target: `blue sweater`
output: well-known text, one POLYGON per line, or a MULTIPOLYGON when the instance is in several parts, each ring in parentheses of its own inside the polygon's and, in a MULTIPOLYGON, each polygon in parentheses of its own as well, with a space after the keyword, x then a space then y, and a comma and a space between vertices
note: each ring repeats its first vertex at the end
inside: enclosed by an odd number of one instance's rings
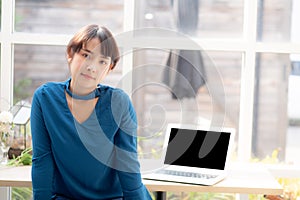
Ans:
POLYGON ((65 88, 69 80, 61 83, 48 83, 41 86, 35 91, 32 103, 31 120, 32 142, 33 148, 32 181, 34 200, 47 200, 56 195, 78 200, 94 200, 119 198, 140 200, 146 200, 151 198, 147 190, 141 181, 141 177, 137 155, 137 148, 136 131, 137 125, 135 112, 128 96, 122 90, 101 85, 99 98, 94 111, 87 120, 82 123, 77 122, 73 116, 68 106, 65 94, 65 88))

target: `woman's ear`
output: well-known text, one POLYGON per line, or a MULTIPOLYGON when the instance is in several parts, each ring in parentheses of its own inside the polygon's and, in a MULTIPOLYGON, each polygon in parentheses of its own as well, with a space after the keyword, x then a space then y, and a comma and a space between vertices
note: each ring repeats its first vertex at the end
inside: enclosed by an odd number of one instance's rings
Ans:
POLYGON ((70 64, 72 60, 74 54, 72 50, 68 51, 67 50, 66 56, 68 64, 70 64))
POLYGON ((67 60, 69 64, 71 63, 72 59, 71 57, 68 57, 67 60))
POLYGON ((115 66, 115 65, 112 61, 109 67, 109 71, 112 71, 115 66))

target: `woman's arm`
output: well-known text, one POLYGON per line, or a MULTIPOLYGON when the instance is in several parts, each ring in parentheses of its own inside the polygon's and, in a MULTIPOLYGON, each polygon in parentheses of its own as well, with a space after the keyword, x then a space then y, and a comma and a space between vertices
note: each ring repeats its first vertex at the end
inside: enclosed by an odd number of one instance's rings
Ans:
POLYGON ((48 132, 44 121, 44 117, 39 97, 41 97, 41 90, 37 90, 34 95, 32 103, 31 114, 31 119, 32 145, 33 149, 32 168, 32 181, 34 200, 50 200, 52 195, 52 187, 54 167, 52 154, 51 151, 51 144, 48 132))
POLYGON ((124 200, 134 200, 139 199, 148 200, 152 199, 148 191, 141 181, 141 177, 139 163, 137 159, 137 153, 131 150, 136 150, 136 138, 131 136, 128 134, 120 130, 118 133, 118 139, 115 140, 116 144, 115 151, 116 164, 114 166, 118 173, 119 179, 123 190, 124 200))
POLYGON ((115 138, 115 162, 114 167, 118 171, 119 179, 123 190, 124 200, 139 199, 148 200, 152 199, 149 193, 144 185, 143 185, 140 172, 140 166, 138 161, 137 150, 137 137, 136 133, 137 129, 137 124, 136 115, 134 109, 130 100, 128 96, 124 94, 122 97, 119 96, 117 101, 122 101, 115 105, 116 101, 111 101, 115 104, 112 106, 118 105, 116 110, 121 116, 119 120, 119 128, 115 138))

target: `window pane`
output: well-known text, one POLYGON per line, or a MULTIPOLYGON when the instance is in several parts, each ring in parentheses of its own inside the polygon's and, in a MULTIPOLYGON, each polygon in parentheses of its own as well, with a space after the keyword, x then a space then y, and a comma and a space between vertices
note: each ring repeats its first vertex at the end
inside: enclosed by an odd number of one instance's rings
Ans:
POLYGON ((153 0, 155 1, 140 0, 140 8, 138 21, 138 28, 147 27, 153 27, 166 28, 179 31, 185 34, 194 35, 201 37, 223 37, 228 38, 242 37, 243 29, 243 0, 233 0, 212 1, 206 0, 202 1, 198 0, 174 0, 170 1, 166 0, 153 0))
POLYGON ((68 0, 60 1, 62 0, 48 1, 24 0, 15 0, 15 15, 16 21, 15 30, 22 32, 45 33, 52 33, 73 34, 80 27, 93 23, 106 26, 115 33, 120 33, 123 29, 123 7, 124 1, 120 0, 113 0, 109 1, 99 0, 95 1, 85 0, 68 0))
POLYGON ((291 41, 294 42, 300 43, 300 29, 298 23, 298 21, 300 17, 300 1, 298 0, 292 0, 291 18, 291 41))
POLYGON ((299 124, 300 115, 299 98, 299 83, 300 79, 299 72, 299 61, 294 60, 291 64, 291 56, 287 54, 283 54, 261 53, 263 54, 258 54, 257 67, 256 66, 257 74, 256 101, 254 113, 253 150, 253 155, 262 159, 269 155, 270 156, 274 150, 279 150, 279 160, 284 161, 296 163, 300 161, 298 156, 299 152, 300 133, 299 124))
POLYGON ((300 84, 300 54, 296 55, 291 55, 291 70, 289 74, 288 83, 288 123, 287 133, 286 152, 286 161, 289 163, 295 163, 299 164, 300 162, 299 154, 300 150, 299 146, 300 138, 300 108, 299 104, 300 96, 300 88, 299 90, 300 84))
MULTIPOLYGON (((269 1, 261 0, 257 2, 259 3, 258 10, 258 21, 257 34, 258 32, 257 39, 259 41, 268 41, 273 42, 286 41, 290 41, 291 29, 291 23, 292 10, 293 6, 295 9, 293 12, 298 15, 299 13, 299 5, 297 9, 296 5, 292 4, 292 0, 281 0, 269 1)), ((296 15, 293 20, 297 20, 296 15)), ((297 0, 293 1, 296 2, 297 0)))
MULTIPOLYGON (((32 45, 15 45, 14 51, 15 55, 14 65, 14 102, 25 99, 30 99, 32 96, 35 89, 42 84, 49 81, 64 81, 70 76, 67 61, 65 57, 65 51, 66 47, 62 46, 54 46, 32 45)), ((115 86, 121 78, 122 72, 122 59, 114 70, 106 77, 104 84, 115 86)))
POLYGON ((42 84, 48 81, 62 81, 68 77, 68 68, 65 56, 65 47, 61 46, 53 46, 31 45, 15 45, 14 52, 15 53, 14 58, 14 101, 16 102, 23 99, 31 98, 35 89, 42 84))
POLYGON ((242 54, 229 52, 226 53, 213 51, 209 52, 199 51, 174 51, 154 49, 135 49, 134 54, 133 91, 132 95, 135 108, 137 113, 139 125, 139 134, 140 138, 139 143, 141 157, 148 158, 156 158, 160 155, 164 137, 164 133, 167 123, 200 124, 204 126, 229 127, 234 127, 238 132, 239 116, 240 76, 241 68, 242 54), (203 76, 205 80, 204 85, 194 88, 203 76), (178 55, 177 64, 172 65, 173 54, 178 55), (202 59, 203 63, 194 62, 189 55, 197 59, 202 59), (189 62, 193 63, 191 66, 189 62))

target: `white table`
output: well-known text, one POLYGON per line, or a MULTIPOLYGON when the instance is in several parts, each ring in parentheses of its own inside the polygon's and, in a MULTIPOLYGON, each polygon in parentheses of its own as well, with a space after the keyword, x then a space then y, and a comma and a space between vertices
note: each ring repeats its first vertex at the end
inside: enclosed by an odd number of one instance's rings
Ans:
MULTIPOLYGON (((257 164, 236 164, 229 167, 228 174, 227 178, 213 186, 204 186, 158 181, 147 180, 143 180, 143 182, 150 192, 151 191, 157 192, 161 197, 164 192, 171 191, 194 192, 228 193, 253 194, 267 194, 278 195, 283 193, 283 188, 270 173, 270 172, 261 165, 257 164)), ((0 186, 5 187, 31 187, 31 166, 22 166, 18 167, 0 167, 0 186)), ((142 171, 149 170, 150 163, 154 163, 150 160, 146 161, 141 161, 141 165, 147 167, 142 167, 142 171)))

